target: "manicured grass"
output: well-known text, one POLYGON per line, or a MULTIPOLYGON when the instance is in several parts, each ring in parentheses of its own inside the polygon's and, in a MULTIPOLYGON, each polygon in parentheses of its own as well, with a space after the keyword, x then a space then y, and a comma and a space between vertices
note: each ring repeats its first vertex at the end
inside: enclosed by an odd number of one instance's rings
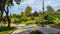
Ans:
POLYGON ((11 28, 5 27, 0 27, 0 34, 7 34, 12 30, 16 27, 9 27, 11 28))

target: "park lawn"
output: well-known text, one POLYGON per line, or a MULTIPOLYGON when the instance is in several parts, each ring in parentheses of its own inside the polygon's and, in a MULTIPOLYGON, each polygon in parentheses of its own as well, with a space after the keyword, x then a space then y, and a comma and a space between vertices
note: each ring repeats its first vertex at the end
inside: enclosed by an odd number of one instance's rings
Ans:
POLYGON ((1 32, 0 33, 1 34, 9 34, 7 33, 11 31, 3 31, 1 32))
POLYGON ((0 34, 7 34, 12 30, 16 27, 9 27, 11 28, 5 27, 0 27, 0 34))

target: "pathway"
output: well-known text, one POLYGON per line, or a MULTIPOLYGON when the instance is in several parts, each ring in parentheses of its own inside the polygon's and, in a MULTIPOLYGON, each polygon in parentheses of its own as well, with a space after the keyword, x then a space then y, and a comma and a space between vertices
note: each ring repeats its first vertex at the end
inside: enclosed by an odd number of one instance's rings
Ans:
POLYGON ((32 26, 17 26, 17 29, 11 34, 28 34, 33 30, 39 30, 45 34, 51 33, 56 34, 59 32, 60 34, 60 29, 56 29, 48 27, 44 27, 43 29, 43 27, 31 25, 32 26))

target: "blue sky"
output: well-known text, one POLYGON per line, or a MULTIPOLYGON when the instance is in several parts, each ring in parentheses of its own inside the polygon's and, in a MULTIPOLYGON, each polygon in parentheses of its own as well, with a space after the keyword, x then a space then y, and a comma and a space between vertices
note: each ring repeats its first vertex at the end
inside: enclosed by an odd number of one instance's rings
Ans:
MULTIPOLYGON (((42 0, 25 0, 19 5, 18 5, 14 2, 13 1, 14 5, 14 6, 9 7, 9 10, 11 14, 15 13, 13 14, 19 14, 20 12, 25 10, 26 6, 28 6, 28 5, 32 7, 32 12, 37 11, 42 11, 42 0)), ((44 6, 46 11, 46 6, 49 5, 53 7, 55 9, 59 9, 60 7, 60 0, 44 0, 45 2, 44 6)))

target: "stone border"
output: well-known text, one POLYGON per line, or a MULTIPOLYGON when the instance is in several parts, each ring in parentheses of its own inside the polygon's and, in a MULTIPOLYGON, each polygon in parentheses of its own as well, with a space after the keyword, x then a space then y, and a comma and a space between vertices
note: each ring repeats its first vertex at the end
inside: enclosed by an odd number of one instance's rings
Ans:
POLYGON ((15 29, 11 30, 8 34, 12 34, 17 28, 15 26, 15 29))

